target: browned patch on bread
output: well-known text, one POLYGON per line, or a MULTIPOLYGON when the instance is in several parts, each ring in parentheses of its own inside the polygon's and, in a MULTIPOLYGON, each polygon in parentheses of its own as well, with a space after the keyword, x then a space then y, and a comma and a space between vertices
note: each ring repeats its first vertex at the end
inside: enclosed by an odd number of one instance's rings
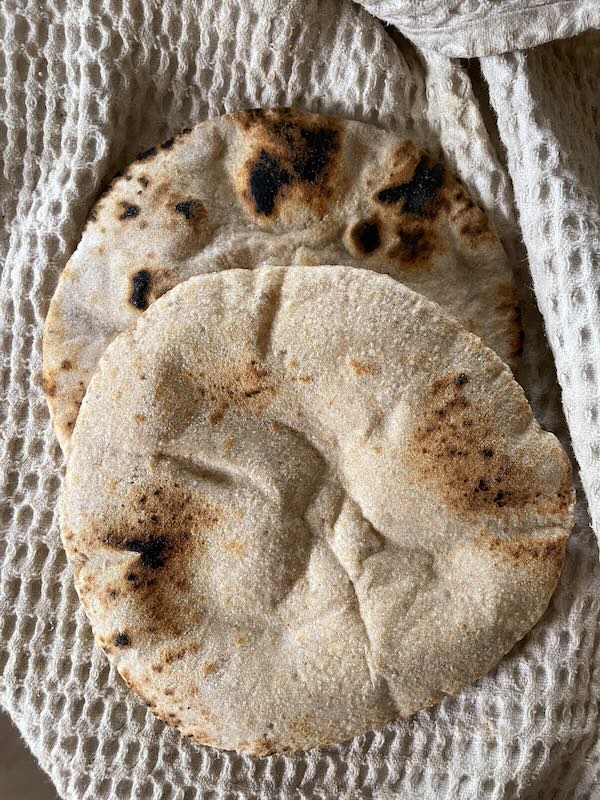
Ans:
POLYGON ((126 666, 119 669, 121 676, 128 687, 134 691, 156 716, 159 716, 159 713, 156 709, 156 697, 148 693, 146 683, 143 679, 141 680, 133 676, 126 666))
MULTIPOLYGON (((302 373, 300 374, 293 374, 289 376, 289 380, 294 381, 299 381, 306 384, 311 383, 314 379, 312 375, 307 373, 302 373)), ((288 362, 287 366, 291 370, 296 371, 300 365, 298 360, 296 357, 292 357, 288 362)))
POLYGON ((214 661, 207 661, 209 660, 203 662, 202 669, 203 676, 207 676, 214 673, 218 670, 218 663, 214 661))
POLYGON ((314 720, 310 715, 306 714, 301 717, 290 721, 289 728, 292 734, 302 739, 310 739, 314 732, 314 720))
POLYGON ((445 249, 444 241, 439 235, 439 215, 446 207, 447 186, 450 180, 443 165, 430 157, 410 142, 405 142, 395 150, 390 159, 388 178, 384 187, 375 192, 374 200, 377 205, 381 228, 385 231, 385 255, 401 270, 429 267, 436 254, 442 254, 445 249))
MULTIPOLYGON (((141 228, 158 225, 156 215, 148 214, 147 209, 165 205, 170 219, 168 223, 172 228, 176 222, 178 235, 173 238, 173 259, 185 258, 205 244, 210 234, 206 224, 207 210, 199 198, 175 195, 168 183, 150 181, 146 175, 139 175, 136 180, 143 188, 138 190, 134 199, 127 198, 131 194, 132 186, 129 182, 134 176, 130 174, 125 177, 117 177, 105 189, 94 209, 94 216, 103 211, 105 203, 110 214, 116 213, 118 219, 129 224, 133 219, 138 219, 137 225, 141 228), (147 189, 151 195, 150 206, 143 208, 139 196, 147 189), (110 195, 104 200, 106 194, 110 195)), ((130 276, 130 286, 127 299, 131 306, 142 311, 178 282, 171 270, 156 267, 151 258, 148 263, 140 265, 130 276)), ((156 155, 156 147, 145 152, 156 155)))
POLYGON ((71 361, 66 359, 61 362, 61 366, 57 369, 47 369, 42 372, 41 385, 45 395, 50 400, 59 396, 62 402, 53 409, 59 414, 54 421, 55 426, 70 435, 75 424, 86 389, 86 385, 83 380, 74 381, 68 373, 71 373, 74 366, 71 361), (59 392, 59 380, 62 384, 59 392), (65 363, 72 366, 65 368, 65 363))
POLYGON ((563 463, 554 489, 543 483, 542 459, 548 455, 527 452, 527 457, 518 450, 516 444, 509 443, 493 419, 469 399, 469 376, 463 372, 434 381, 427 396, 423 398, 421 413, 408 448, 408 452, 417 480, 428 482, 447 506, 460 513, 484 513, 498 515, 509 509, 521 509, 528 507, 540 514, 561 516, 566 513, 571 503, 571 477, 568 465, 563 463))
POLYGON ((276 393, 276 389, 268 379, 271 373, 256 358, 248 361, 232 365, 228 368, 224 368, 219 374, 219 381, 206 384, 202 387, 203 394, 214 406, 208 415, 208 421, 212 424, 216 424, 222 420, 228 409, 232 406, 244 406, 256 414, 262 413, 270 403, 276 393))
MULTIPOLYGON (((272 109, 262 108, 257 108, 253 109, 250 109, 237 113, 231 115, 239 126, 245 131, 249 131, 258 123, 259 123, 266 118, 272 109)), ((278 110, 281 115, 292 109, 282 108, 278 110)))
POLYGON ((387 252, 387 257, 399 263, 400 268, 422 268, 431 266, 433 255, 443 253, 444 249, 440 239, 435 232, 432 225, 415 221, 405 220, 396 230, 396 239, 387 252))
POLYGON ((227 541, 223 544, 223 548, 229 552, 241 558, 245 553, 245 546, 244 542, 239 539, 234 538, 227 541))
MULTIPOLYGON (((203 547, 206 532, 218 524, 225 515, 222 510, 176 485, 153 486, 147 483, 132 486, 124 499, 121 518, 104 525, 99 520, 92 531, 78 531, 78 540, 84 543, 102 541, 107 547, 130 553, 132 558, 122 566, 122 582, 118 588, 124 597, 133 596, 134 614, 140 616, 149 635, 181 635, 197 626, 203 619, 204 613, 193 593, 177 591, 177 581, 188 576, 192 553, 203 547)), ((104 591, 96 592, 81 586, 82 596, 87 593, 95 597, 98 604, 104 605, 108 602, 104 591)))
POLYGON ((174 205, 174 211, 184 220, 190 225, 197 226, 207 218, 207 211, 204 205, 198 198, 187 198, 177 201, 174 205))
POLYGON ((241 749, 247 750, 250 754, 261 757, 267 756, 277 751, 277 747, 275 741, 265 736, 249 742, 240 743, 241 749))
POLYGON ((150 301, 153 302, 175 286, 178 282, 178 278, 174 270, 167 268, 155 268, 152 271, 152 293, 150 301))
POLYGON ((186 735, 192 738, 197 741, 201 744, 207 746, 217 746, 215 738, 203 729, 198 727, 190 728, 188 733, 186 735))
MULTIPOLYGON (((147 703, 151 712, 158 718, 166 723, 175 727, 179 727, 182 723, 182 721, 178 715, 174 712, 167 712, 158 707, 159 706, 155 702, 151 704, 147 703)), ((131 687, 140 695, 139 687, 131 687)))
MULTIPOLYGON (((145 186, 136 193, 144 198, 136 197, 137 205, 131 207, 129 201, 116 199, 119 189, 128 189, 128 187, 116 186, 114 190, 115 197, 108 198, 112 206, 116 204, 120 215, 128 215, 120 218, 127 219, 139 216, 139 229, 149 227, 159 231, 166 226, 169 230, 170 252, 164 254, 164 258, 176 260, 187 258, 206 245, 215 228, 215 224, 209 225, 207 209, 200 198, 178 193, 168 181, 158 179, 151 181, 145 178, 145 186)), ((161 270, 156 268, 155 262, 149 256, 138 269, 143 269, 151 274, 154 293, 148 304, 177 283, 166 271, 161 281, 161 270), (160 282, 168 283, 167 287, 160 288, 160 282)))
POLYGON ((325 213, 333 193, 334 178, 339 157, 342 135, 342 126, 335 118, 313 115, 294 109, 267 109, 259 112, 251 111, 232 115, 233 119, 245 132, 250 141, 252 154, 242 166, 238 180, 239 192, 252 216, 264 221, 278 218, 284 204, 294 207, 304 206, 320 216, 325 213))
POLYGON ((57 386, 54 374, 51 370, 45 370, 42 375, 41 384, 42 382, 42 388, 47 398, 51 398, 55 397, 57 390, 57 386))
POLYGON ((133 676, 127 667, 119 667, 120 674, 128 687, 134 691, 149 708, 154 715, 168 724, 179 728, 185 735, 211 746, 216 744, 215 734, 207 732, 206 728, 182 722, 182 716, 191 717, 190 710, 196 718, 200 717, 217 732, 220 727, 220 719, 202 703, 197 700, 197 690, 195 685, 182 687, 177 684, 161 686, 150 676, 133 676), (194 705, 189 705, 192 697, 194 705), (188 713, 183 713, 185 707, 188 713))
POLYGON ((153 666, 153 670, 157 672, 162 672, 163 668, 172 664, 182 659, 187 655, 191 655, 199 651, 200 643, 192 641, 181 645, 169 647, 163 650, 159 655, 159 661, 153 666))
POLYGON ((446 195, 446 204, 449 210, 449 218, 456 226, 463 240, 471 247, 477 247, 486 243, 496 244, 496 236, 485 213, 469 196, 459 180, 453 177, 449 177, 446 195))
POLYGON ((108 195, 109 195, 116 185, 123 183, 122 179, 123 175, 123 171, 117 171, 112 178, 103 184, 98 194, 96 203, 88 218, 89 220, 93 215, 96 220, 97 213, 101 208, 101 201, 108 195))
MULTIPOLYGON (((96 587, 97 583, 96 576, 88 572, 85 576, 83 580, 80 584, 80 587, 87 591, 89 591, 96 587)), ((69 531, 65 535, 65 541, 72 541, 74 537, 73 533, 69 531)))
POLYGON ((221 725, 220 718, 214 713, 203 703, 199 701, 196 701, 196 706, 200 715, 210 723, 215 729, 219 729, 221 725))
POLYGON ((325 725, 320 725, 310 714, 306 714, 290 721, 288 726, 290 734, 290 744, 295 749, 304 749, 308 747, 325 746, 337 740, 339 735, 336 724, 332 721, 325 725))
POLYGON ((374 366, 366 362, 355 357, 350 357, 350 365, 353 370, 356 374, 361 376, 370 375, 374 374, 375 370, 374 366))
POLYGON ((531 537, 516 539, 503 539, 499 537, 491 537, 481 536, 479 541, 493 553, 509 561, 515 565, 536 574, 542 570, 552 573, 557 580, 565 555, 567 536, 562 534, 559 538, 543 539, 531 537))
POLYGON ((417 165, 425 153, 410 140, 402 140, 394 149, 390 157, 388 166, 390 171, 388 183, 401 182, 406 182, 410 180, 414 174, 417 165))

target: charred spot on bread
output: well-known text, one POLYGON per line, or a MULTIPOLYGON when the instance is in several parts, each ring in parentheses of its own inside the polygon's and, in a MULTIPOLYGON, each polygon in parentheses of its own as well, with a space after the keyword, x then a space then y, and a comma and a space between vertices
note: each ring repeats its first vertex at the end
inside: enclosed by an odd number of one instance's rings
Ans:
POLYGON ((139 310, 145 310, 148 306, 148 296, 151 286, 151 273, 147 270, 141 270, 134 274, 131 280, 132 286, 131 285, 130 304, 139 310))
POLYGON ((385 205, 395 205, 403 201, 402 209, 403 213, 426 217, 433 217, 439 205, 438 191, 442 186, 445 172, 443 164, 435 163, 430 167, 428 157, 424 155, 420 160, 415 169, 412 178, 407 182, 394 184, 383 189, 377 194, 378 202, 385 205))

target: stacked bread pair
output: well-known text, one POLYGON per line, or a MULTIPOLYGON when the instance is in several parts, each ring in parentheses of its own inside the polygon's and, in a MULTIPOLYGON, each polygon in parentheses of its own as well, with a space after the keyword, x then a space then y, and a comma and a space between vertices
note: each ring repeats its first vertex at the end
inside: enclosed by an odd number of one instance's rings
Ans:
POLYGON ((141 154, 93 208, 78 248, 64 270, 48 314, 44 339, 44 386, 67 466, 61 502, 62 535, 80 597, 99 643, 128 684, 157 715, 202 744, 260 755, 336 743, 433 704, 486 673, 539 620, 556 586, 572 521, 573 497, 570 464, 558 441, 539 427, 510 369, 518 366, 522 342, 514 283, 504 251, 485 215, 450 171, 408 141, 372 126, 288 109, 244 111, 209 121, 141 154))

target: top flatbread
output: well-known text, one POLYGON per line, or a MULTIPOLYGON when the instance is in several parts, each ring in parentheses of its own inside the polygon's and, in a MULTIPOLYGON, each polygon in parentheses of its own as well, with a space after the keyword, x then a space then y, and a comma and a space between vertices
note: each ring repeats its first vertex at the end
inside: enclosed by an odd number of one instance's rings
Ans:
POLYGON ((340 741, 440 700, 489 670, 540 617, 556 585, 572 520, 573 496, 569 461, 557 440, 535 423, 523 392, 499 358, 434 304, 387 277, 352 268, 267 268, 251 271, 234 270, 190 279, 165 295, 107 349, 85 397, 74 433, 61 502, 61 530, 78 589, 97 639, 127 682, 159 716, 205 744, 261 754, 340 741))
POLYGON ((405 139, 369 125, 288 109, 243 112, 212 119, 145 153, 118 178, 93 209, 79 245, 62 274, 48 315, 44 337, 44 386, 58 437, 65 453, 85 389, 108 342, 136 321, 141 312, 164 292, 191 276, 235 267, 252 268, 260 264, 349 264, 388 274, 438 302, 511 364, 520 347, 520 327, 512 277, 504 252, 484 213, 471 201, 461 184, 448 170, 405 139))

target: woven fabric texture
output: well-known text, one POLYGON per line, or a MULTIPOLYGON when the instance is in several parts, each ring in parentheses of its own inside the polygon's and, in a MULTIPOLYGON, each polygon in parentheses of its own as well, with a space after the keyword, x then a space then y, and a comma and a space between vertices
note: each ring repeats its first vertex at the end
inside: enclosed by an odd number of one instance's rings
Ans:
POLYGON ((599 325, 600 299, 600 32, 592 31, 574 39, 538 47, 528 52, 484 59, 481 67, 489 85, 491 103, 498 117, 499 132, 506 149, 523 235, 527 248, 533 283, 555 359, 566 415, 595 530, 600 532, 600 330, 599 325))
MULTIPOLYGON (((600 773, 598 737, 600 574, 595 543, 582 502, 558 590, 542 620, 490 675, 429 711, 327 750, 258 759, 202 748, 157 720, 127 689, 94 643, 84 613, 80 610, 59 538, 56 503, 64 466, 39 386, 42 324, 58 276, 77 241, 91 202, 110 176, 141 150, 206 117, 258 105, 294 104, 379 124, 408 136, 438 155, 441 151, 493 218, 516 268, 524 314, 526 349, 521 378, 541 422, 567 440, 552 359, 546 347, 515 218, 510 178, 496 153, 468 75, 460 64, 434 53, 421 54, 404 41, 395 41, 379 22, 347 0, 292 0, 288 2, 182 0, 161 4, 145 0, 49 0, 45 3, 4 0, 0 13, 0 256, 2 267, 0 290, 1 349, 0 354, 0 697, 62 797, 71 799, 314 798, 593 798, 600 773)), ((505 101, 508 116, 516 97, 502 99, 513 71, 526 81, 530 62, 511 59, 486 65, 495 105, 505 101)), ((537 296, 557 294, 560 308, 568 307, 568 288, 541 265, 534 273, 537 296)), ((570 340, 551 335, 560 371, 568 361, 570 340)), ((522 218, 527 176, 514 182, 522 218)), ((579 281, 583 282, 588 256, 581 252, 579 281)), ((570 113, 576 123, 583 114, 573 99, 570 113)), ((542 57, 563 62, 562 50, 542 57)), ((501 118, 500 133, 508 143, 507 129, 501 118)), ((525 111, 520 136, 527 137, 525 111)))
POLYGON ((600 28, 600 5, 597 0, 357 0, 374 15, 397 27, 407 37, 422 48, 431 49, 452 57, 480 57, 529 48, 551 41, 570 37, 592 28, 600 28))

